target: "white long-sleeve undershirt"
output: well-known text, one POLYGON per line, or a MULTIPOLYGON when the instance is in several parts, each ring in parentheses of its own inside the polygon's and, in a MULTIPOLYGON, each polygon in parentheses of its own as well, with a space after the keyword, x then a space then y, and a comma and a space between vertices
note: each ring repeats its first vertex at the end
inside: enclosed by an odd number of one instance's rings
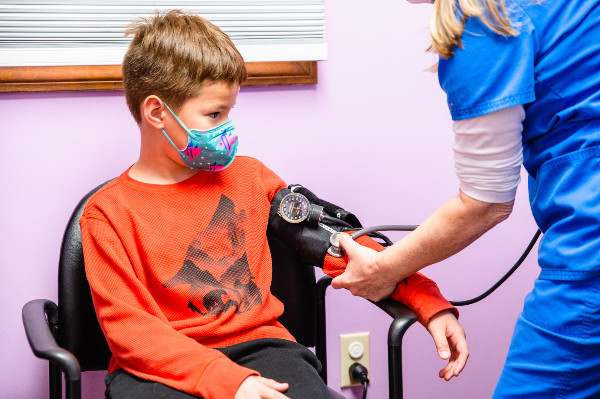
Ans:
POLYGON ((522 150, 522 133, 525 114, 523 106, 519 105, 506 108, 489 114, 453 122, 453 129, 455 134, 454 153, 456 172, 459 179, 461 191, 472 198, 489 203, 504 203, 515 199, 517 187, 520 181, 520 170, 523 159, 522 150))

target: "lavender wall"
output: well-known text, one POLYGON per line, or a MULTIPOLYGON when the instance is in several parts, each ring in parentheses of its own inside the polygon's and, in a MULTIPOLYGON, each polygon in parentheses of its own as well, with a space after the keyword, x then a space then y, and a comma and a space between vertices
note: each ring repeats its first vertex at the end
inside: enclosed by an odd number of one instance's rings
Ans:
MULTIPOLYGON (((309 86, 243 88, 232 116, 241 136, 240 152, 258 157, 290 183, 302 183, 322 197, 356 212, 365 225, 388 223, 418 224, 458 190, 452 164, 450 118, 435 75, 424 71, 435 59, 423 52, 427 45, 427 23, 430 6, 412 6, 398 0, 375 0, 368 2, 330 0, 326 1, 329 61, 319 63, 319 85, 309 86)), ((0 148, 2 171, 0 175, 0 276, 3 283, 0 340, 4 346, 0 372, 0 398, 47 398, 47 364, 30 354, 19 315, 23 304, 32 298, 56 298, 56 272, 59 246, 66 221, 77 200, 93 186, 118 174, 137 159, 138 131, 127 111, 122 92, 84 92, 80 93, 0 94, 0 148)), ((484 302, 461 309, 461 320, 467 332, 472 355, 465 371, 457 380, 443 382, 436 375, 444 363, 438 359, 430 337, 420 325, 411 328, 404 340, 405 398, 489 398, 503 364, 515 319, 538 271, 532 256, 508 282, 484 302)), ((477 295, 497 280, 519 255, 536 229, 528 210, 526 184, 521 185, 512 217, 455 258, 426 269, 426 274, 435 279, 449 299, 463 299, 477 295)), ((344 292, 330 290, 328 300, 329 384, 339 388, 339 333, 370 331, 372 353, 370 399, 387 398, 386 341, 389 318, 367 303, 344 292)), ((102 373, 95 373, 84 378, 84 390, 90 398, 102 397, 102 373)), ((344 389, 347 398, 360 398, 359 390, 344 389)))

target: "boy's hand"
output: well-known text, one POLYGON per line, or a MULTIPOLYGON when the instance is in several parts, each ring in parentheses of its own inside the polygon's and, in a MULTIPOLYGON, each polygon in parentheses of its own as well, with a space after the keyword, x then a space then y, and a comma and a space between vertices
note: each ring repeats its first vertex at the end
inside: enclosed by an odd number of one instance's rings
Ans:
POLYGON ((256 376, 250 376, 241 383, 233 399, 286 399, 288 397, 281 393, 287 390, 289 386, 287 383, 280 383, 274 380, 256 376))
POLYGON ((467 345, 465 332, 452 312, 447 309, 436 314, 430 320, 427 329, 432 336, 439 355, 444 360, 448 359, 448 364, 439 373, 439 377, 449 381, 453 376, 457 377, 465 366, 469 355, 469 351, 467 345))

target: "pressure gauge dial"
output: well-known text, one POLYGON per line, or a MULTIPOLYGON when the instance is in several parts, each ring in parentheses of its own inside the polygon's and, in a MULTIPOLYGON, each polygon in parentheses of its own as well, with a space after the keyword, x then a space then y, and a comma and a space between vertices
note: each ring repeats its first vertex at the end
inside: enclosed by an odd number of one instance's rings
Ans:
POLYGON ((310 204, 307 198, 301 194, 292 192, 292 193, 286 195, 281 201, 278 214, 285 220, 290 223, 299 223, 305 221, 309 215, 310 204))

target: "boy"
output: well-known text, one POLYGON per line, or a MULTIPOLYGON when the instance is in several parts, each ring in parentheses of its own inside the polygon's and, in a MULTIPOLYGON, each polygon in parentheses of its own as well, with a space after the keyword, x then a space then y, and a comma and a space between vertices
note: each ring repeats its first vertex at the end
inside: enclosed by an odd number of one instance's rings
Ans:
MULTIPOLYGON (((236 157, 237 135, 228 117, 247 74, 243 58, 224 32, 198 16, 172 11, 134 25, 127 33, 135 35, 123 61, 123 78, 127 103, 141 131, 140 159, 123 174, 103 187, 90 199, 80 220, 87 274, 98 319, 113 355, 106 380, 108 398, 152 397, 221 399, 236 398, 329 398, 328 390, 318 375, 319 362, 311 352, 298 343, 277 320, 284 307, 270 292, 271 260, 266 234, 271 199, 286 184, 255 158, 236 157)), ((439 292, 421 296, 417 287, 405 296, 430 301, 438 308, 418 314, 432 332, 446 340, 447 331, 458 333, 458 345, 464 345, 464 333, 439 292)))

